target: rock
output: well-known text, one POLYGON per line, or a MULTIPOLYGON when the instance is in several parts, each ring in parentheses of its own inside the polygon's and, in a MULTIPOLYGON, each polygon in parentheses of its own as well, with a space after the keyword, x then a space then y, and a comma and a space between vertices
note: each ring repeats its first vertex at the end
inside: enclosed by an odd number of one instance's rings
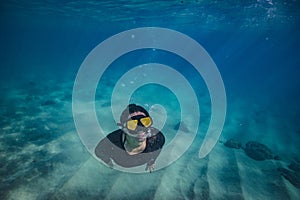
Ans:
POLYGON ((287 167, 290 169, 296 172, 299 172, 300 174, 300 164, 293 162, 287 167))
POLYGON ((260 161, 268 159, 274 159, 274 156, 271 150, 266 146, 258 142, 253 141, 249 141, 251 142, 246 143, 246 145, 244 149, 245 153, 251 158, 255 160, 260 161))
POLYGON ((287 180, 293 185, 297 188, 300 188, 300 173, 295 172, 284 168, 278 168, 278 170, 283 177, 287 180))
POLYGON ((225 146, 231 148, 240 149, 242 146, 241 142, 238 141, 234 139, 231 139, 227 140, 224 144, 225 146))

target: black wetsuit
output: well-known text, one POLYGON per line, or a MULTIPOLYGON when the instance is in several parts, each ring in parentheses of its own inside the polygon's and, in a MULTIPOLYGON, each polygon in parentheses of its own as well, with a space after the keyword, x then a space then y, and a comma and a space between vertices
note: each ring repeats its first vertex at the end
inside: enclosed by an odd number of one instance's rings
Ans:
POLYGON ((99 142, 95 149, 95 153, 97 157, 104 161, 105 163, 109 163, 111 158, 116 164, 126 168, 130 167, 139 166, 147 163, 150 164, 154 163, 160 152, 165 142, 165 139, 162 133, 155 129, 151 129, 156 133, 146 139, 146 147, 142 153, 137 154, 133 155, 129 155, 126 151, 124 146, 125 138, 125 134, 123 130, 119 129, 111 133, 105 138, 99 142))

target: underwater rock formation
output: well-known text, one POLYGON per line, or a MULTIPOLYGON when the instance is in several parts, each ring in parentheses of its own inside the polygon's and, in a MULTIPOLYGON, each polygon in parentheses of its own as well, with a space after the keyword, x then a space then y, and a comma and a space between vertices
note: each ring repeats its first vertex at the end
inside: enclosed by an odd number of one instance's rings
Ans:
POLYGON ((283 168, 278 168, 278 170, 283 177, 287 180, 293 185, 297 188, 300 188, 300 173, 283 168))
POLYGON ((243 147, 242 146, 241 142, 238 141, 234 139, 230 139, 225 142, 224 143, 225 146, 231 148, 239 149, 243 147))
POLYGON ((278 156, 274 156, 271 150, 265 145, 258 142, 252 141, 248 141, 250 142, 247 142, 245 147, 244 150, 247 155, 251 158, 255 160, 260 161, 270 159, 274 159, 279 160, 279 158, 278 156))
POLYGON ((274 155, 272 151, 265 145, 255 141, 250 141, 246 143, 245 147, 242 146, 241 142, 238 141, 234 139, 230 139, 225 142, 220 142, 222 143, 227 147, 229 148, 242 149, 244 150, 247 156, 255 160, 260 161, 261 161, 269 159, 280 160, 280 157, 276 155, 274 155))
POLYGON ((290 169, 296 172, 299 172, 300 174, 300 164, 293 162, 287 167, 290 169))

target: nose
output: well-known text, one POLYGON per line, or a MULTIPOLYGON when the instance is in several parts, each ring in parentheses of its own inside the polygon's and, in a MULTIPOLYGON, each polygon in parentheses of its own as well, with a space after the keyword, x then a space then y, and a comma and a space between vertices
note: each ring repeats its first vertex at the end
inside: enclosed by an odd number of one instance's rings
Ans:
POLYGON ((146 128, 144 126, 141 122, 139 122, 136 128, 136 131, 145 131, 146 128))

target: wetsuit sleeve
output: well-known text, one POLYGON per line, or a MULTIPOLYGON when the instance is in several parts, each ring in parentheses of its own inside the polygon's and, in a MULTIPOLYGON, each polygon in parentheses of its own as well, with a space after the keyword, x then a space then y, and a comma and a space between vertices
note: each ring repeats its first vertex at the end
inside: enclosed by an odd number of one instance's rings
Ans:
POLYGON ((98 144, 95 149, 95 155, 107 164, 111 161, 111 157, 112 147, 111 143, 107 137, 103 139, 98 143, 98 144))
POLYGON ((154 143, 153 141, 151 145, 152 147, 151 158, 149 162, 148 161, 148 165, 150 165, 154 163, 155 163, 156 160, 160 153, 165 142, 165 138, 163 134, 160 132, 156 134, 153 139, 154 139, 154 143))

